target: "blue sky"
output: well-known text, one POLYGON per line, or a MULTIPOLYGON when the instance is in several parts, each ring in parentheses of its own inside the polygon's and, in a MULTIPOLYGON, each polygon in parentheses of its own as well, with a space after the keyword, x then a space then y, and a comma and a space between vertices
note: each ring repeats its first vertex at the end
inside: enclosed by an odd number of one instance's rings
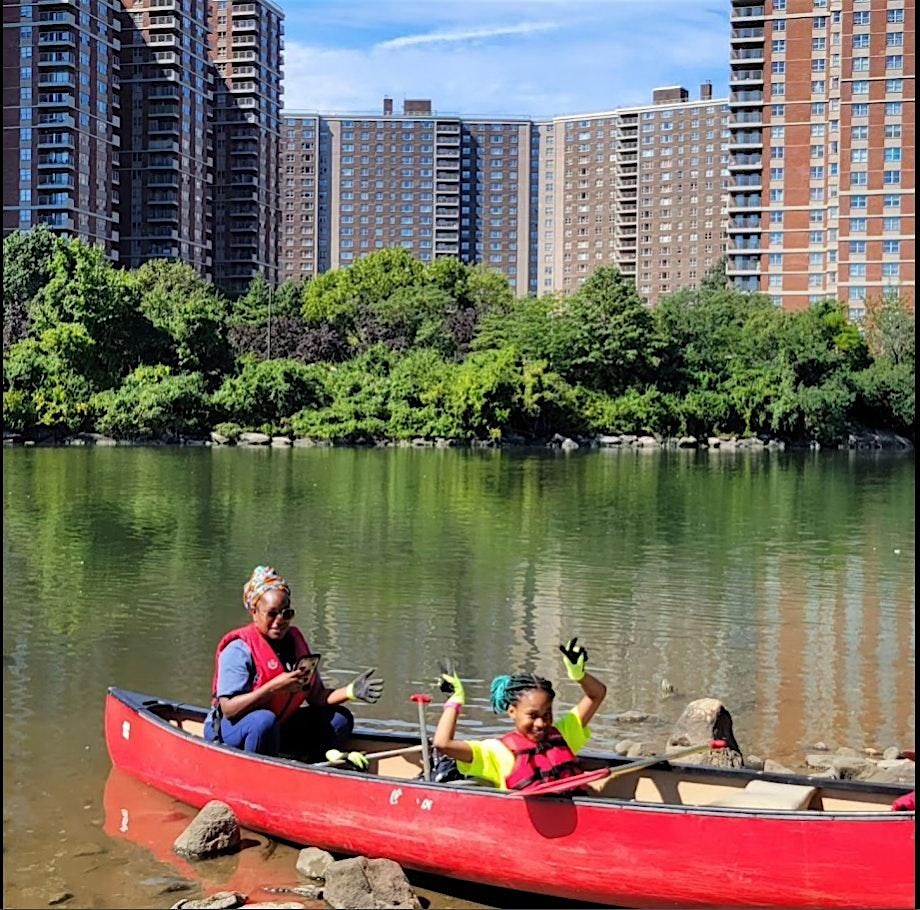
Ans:
POLYGON ((393 97, 398 111, 402 98, 432 98, 434 110, 468 115, 515 115, 538 117, 603 110, 648 102, 653 86, 683 84, 696 99, 701 81, 712 80, 715 98, 727 95, 728 57, 728 0, 425 0, 277 0, 285 11, 285 109, 325 112, 364 111, 379 112, 384 94, 393 97))

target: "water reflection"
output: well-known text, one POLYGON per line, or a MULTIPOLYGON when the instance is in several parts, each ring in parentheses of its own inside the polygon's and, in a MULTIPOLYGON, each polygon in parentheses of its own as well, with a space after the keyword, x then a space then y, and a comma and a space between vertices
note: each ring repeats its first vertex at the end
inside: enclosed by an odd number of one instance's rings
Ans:
POLYGON ((609 684, 609 702, 595 723, 596 744, 607 747, 632 730, 614 722, 616 713, 636 708, 662 718, 649 732, 662 736, 688 699, 714 694, 730 708, 743 749, 794 763, 814 741, 855 746, 911 745, 914 738, 914 457, 841 453, 811 455, 602 452, 555 454, 487 451, 139 449, 4 450, 4 782, 13 867, 40 862, 43 838, 60 830, 76 838, 97 816, 108 763, 101 737, 102 696, 109 683, 198 703, 207 700, 214 644, 222 631, 244 621, 240 591, 254 564, 271 561, 292 583, 299 622, 324 660, 324 674, 336 685, 364 667, 378 666, 388 683, 380 704, 357 707, 358 719, 414 731, 413 691, 433 691, 438 657, 450 654, 471 683, 462 727, 475 734, 503 728, 487 706, 488 682, 495 673, 518 668, 538 671, 558 682, 561 706, 571 703, 579 690, 564 679, 556 645, 576 633, 589 649, 591 669, 609 684), (661 677, 670 678, 678 694, 661 698, 661 677))

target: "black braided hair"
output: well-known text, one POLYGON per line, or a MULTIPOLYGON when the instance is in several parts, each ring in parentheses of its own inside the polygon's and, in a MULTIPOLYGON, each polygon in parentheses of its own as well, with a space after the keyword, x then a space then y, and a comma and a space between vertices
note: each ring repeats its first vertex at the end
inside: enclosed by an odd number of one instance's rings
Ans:
POLYGON ((516 704, 525 692, 537 690, 547 693, 550 699, 555 699, 555 692, 549 680, 531 673, 521 673, 519 674, 498 676, 492 681, 490 693, 492 710, 497 714, 502 714, 511 706, 516 704))

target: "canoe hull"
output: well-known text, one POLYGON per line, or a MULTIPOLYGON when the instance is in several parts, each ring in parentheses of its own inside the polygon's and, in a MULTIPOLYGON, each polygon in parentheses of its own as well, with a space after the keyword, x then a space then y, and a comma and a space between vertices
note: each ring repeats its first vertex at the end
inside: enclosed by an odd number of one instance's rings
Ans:
POLYGON ((528 800, 486 789, 465 789, 320 769, 205 743, 132 704, 125 694, 109 690, 104 730, 114 766, 196 808, 216 798, 231 806, 243 826, 282 838, 339 852, 389 858, 417 870, 498 886, 605 904, 632 907, 735 906, 893 908, 914 907, 914 813, 769 813, 554 797, 528 800))

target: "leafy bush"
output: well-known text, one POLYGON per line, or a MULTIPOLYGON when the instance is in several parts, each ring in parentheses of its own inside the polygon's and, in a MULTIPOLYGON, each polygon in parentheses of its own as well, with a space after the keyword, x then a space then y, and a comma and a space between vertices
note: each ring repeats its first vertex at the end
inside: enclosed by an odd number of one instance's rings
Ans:
POLYGON ((107 390, 94 396, 91 407, 96 414, 95 426, 100 432, 121 436, 157 437, 162 436, 176 437, 201 433, 207 425, 208 413, 207 393, 203 377, 197 373, 173 375, 169 367, 158 365, 140 367, 130 373, 117 390, 107 390))

